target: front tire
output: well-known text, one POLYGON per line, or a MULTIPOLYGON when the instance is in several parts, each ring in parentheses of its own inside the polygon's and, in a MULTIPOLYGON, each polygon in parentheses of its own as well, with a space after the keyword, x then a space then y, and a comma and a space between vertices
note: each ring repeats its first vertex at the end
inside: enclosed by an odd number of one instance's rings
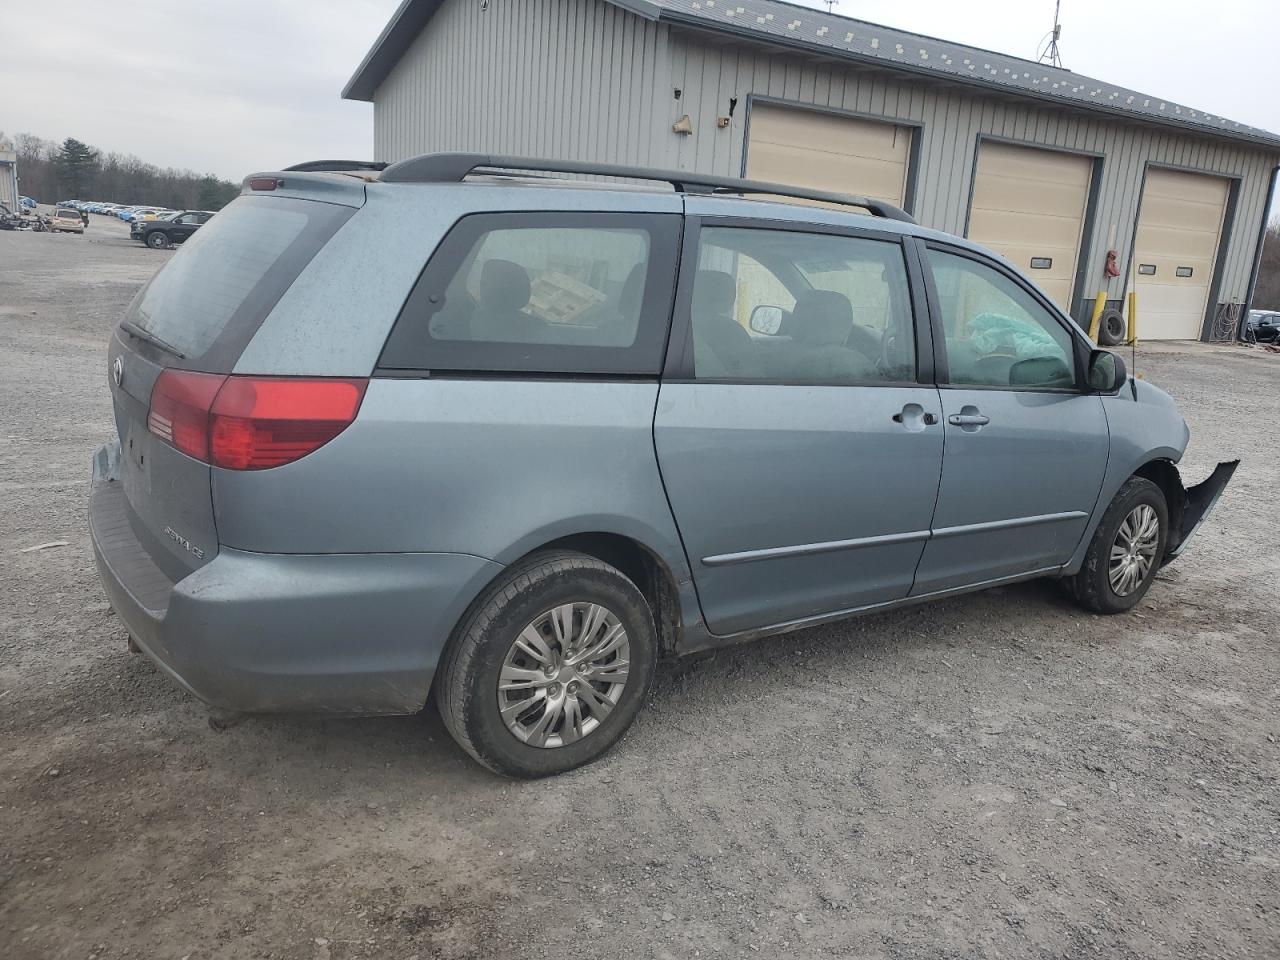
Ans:
POLYGON ((162 231, 154 231, 147 235, 145 241, 148 246, 153 249, 164 249, 168 247, 170 242, 168 236, 162 231))
POLYGON ((1162 491, 1154 482, 1140 477, 1131 477, 1120 489, 1104 514, 1091 541, 1081 571, 1066 580, 1069 591, 1082 606, 1093 612, 1106 615, 1121 613, 1133 608, 1143 599, 1160 567, 1168 539, 1168 508, 1162 491))
POLYGON ((442 657, 436 683, 436 703, 448 731, 471 756, 491 770, 514 777, 533 778, 565 772, 601 757, 625 734, 641 708, 653 677, 659 646, 652 613, 640 589, 614 566, 577 552, 551 551, 534 555, 499 579, 470 609, 442 657))

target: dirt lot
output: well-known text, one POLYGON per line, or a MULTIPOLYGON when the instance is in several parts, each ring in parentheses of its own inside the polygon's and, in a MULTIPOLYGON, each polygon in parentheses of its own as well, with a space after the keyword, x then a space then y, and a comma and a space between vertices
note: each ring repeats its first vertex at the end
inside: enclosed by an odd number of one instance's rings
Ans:
POLYGON ((1190 554, 1163 573, 1136 614, 1103 620, 1080 613, 1042 582, 805 632, 665 667, 638 725, 606 761, 552 781, 516 784, 485 774, 452 744, 435 714, 384 720, 252 719, 217 734, 202 707, 128 649, 94 574, 84 521, 90 455, 112 432, 103 353, 110 328, 139 285, 170 255, 129 242, 121 224, 96 217, 86 237, 0 233, 0 958, 35 958, 375 958, 1002 957, 1280 957, 1280 684, 1275 583, 1280 579, 1280 524, 1270 501, 1280 485, 1280 358, 1238 348, 1183 347, 1141 350, 1139 369, 1177 396, 1194 429, 1184 472, 1199 480, 1217 458, 1244 456, 1242 469, 1190 554))

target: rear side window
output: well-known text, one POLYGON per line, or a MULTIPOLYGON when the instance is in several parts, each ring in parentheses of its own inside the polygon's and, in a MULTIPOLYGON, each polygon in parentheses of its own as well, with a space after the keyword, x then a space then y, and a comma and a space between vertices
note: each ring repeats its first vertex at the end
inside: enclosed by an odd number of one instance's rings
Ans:
POLYGON ((310 260, 355 211, 346 206, 287 198, 240 197, 190 237, 135 298, 126 319, 178 350, 185 358, 166 357, 165 364, 210 372, 229 372, 263 320, 310 260))
POLYGON ((678 215, 541 212, 473 215, 460 220, 440 244, 411 293, 378 363, 384 369, 657 375, 661 367, 667 335, 679 233, 678 215))

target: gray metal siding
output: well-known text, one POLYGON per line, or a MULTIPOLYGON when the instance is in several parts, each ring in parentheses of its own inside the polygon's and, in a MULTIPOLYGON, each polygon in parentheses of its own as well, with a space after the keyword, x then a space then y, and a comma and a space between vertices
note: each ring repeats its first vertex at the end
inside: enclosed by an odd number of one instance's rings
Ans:
POLYGON ((394 160, 430 151, 463 149, 672 167, 726 175, 742 174, 750 101, 755 97, 901 121, 917 128, 918 164, 911 179, 915 195, 908 201, 920 222, 959 235, 965 229, 976 151, 982 137, 1078 151, 1103 157, 1094 218, 1081 247, 1090 253, 1081 273, 1085 299, 1104 289, 1112 299, 1122 296, 1128 273, 1109 281, 1102 275, 1106 250, 1117 249, 1122 268, 1129 262, 1145 170, 1151 164, 1193 169, 1240 180, 1218 291, 1219 301, 1243 301, 1247 293, 1260 224, 1267 210, 1269 173, 1280 157, 1266 150, 994 96, 979 96, 955 86, 852 67, 839 61, 790 53, 645 20, 599 0, 491 0, 486 11, 474 0, 447 0, 375 94, 375 147, 377 159, 394 160), (670 125, 685 112, 693 122, 692 136, 674 135, 670 125), (718 129, 716 118, 729 115, 729 99, 738 99, 729 127, 718 129))
POLYGON ((486 11, 477 0, 447 0, 375 93, 375 156, 384 161, 440 150, 479 150, 538 156, 661 165, 667 157, 663 149, 670 135, 667 45, 668 29, 597 0, 491 0, 486 11))

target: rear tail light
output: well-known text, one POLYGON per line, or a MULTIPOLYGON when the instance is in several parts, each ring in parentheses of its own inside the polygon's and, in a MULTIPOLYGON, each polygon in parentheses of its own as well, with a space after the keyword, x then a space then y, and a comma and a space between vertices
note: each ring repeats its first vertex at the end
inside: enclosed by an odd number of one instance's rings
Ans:
POLYGON ((153 387, 148 418, 148 430, 183 453, 197 459, 209 462, 209 416, 212 403, 228 377, 221 375, 170 370, 164 370, 153 387))
POLYGON ((264 469, 290 463, 318 449, 342 432, 356 417, 368 383, 367 379, 231 376, 165 369, 153 386, 148 423, 149 431, 187 455, 218 467, 239 470, 264 469))

